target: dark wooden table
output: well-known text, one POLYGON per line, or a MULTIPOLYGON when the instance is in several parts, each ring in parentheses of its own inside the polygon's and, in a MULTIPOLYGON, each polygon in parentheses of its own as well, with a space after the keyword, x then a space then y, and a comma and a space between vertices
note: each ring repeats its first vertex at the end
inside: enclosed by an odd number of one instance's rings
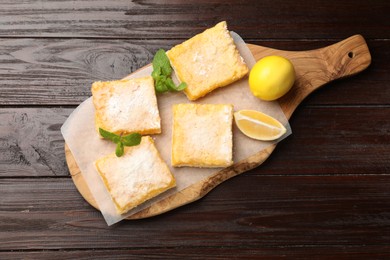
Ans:
POLYGON ((113 259, 174 257, 217 258, 287 257, 320 258, 390 258, 390 2, 357 0, 235 1, 220 0, 210 1, 101 1, 31 1, 2 0, 0 4, 0 259, 38 258, 43 259, 113 259), (158 48, 169 48, 222 20, 227 20, 230 28, 238 33, 249 43, 285 50, 307 50, 327 46, 355 34, 363 34, 372 54, 372 65, 359 75, 331 83, 309 96, 295 112, 291 120, 293 135, 280 143, 270 158, 261 166, 226 182, 199 201, 159 216, 138 221, 125 221, 108 228, 100 213, 85 201, 75 188, 66 165, 60 127, 72 111, 90 95, 92 81, 118 79, 149 63, 158 48))

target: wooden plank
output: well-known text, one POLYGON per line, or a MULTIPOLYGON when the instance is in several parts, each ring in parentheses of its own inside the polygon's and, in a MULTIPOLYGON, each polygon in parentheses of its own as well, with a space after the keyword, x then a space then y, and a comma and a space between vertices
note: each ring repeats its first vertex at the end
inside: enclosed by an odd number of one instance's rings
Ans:
POLYGON ((70 105, 78 104, 91 95, 90 89, 92 82, 100 80, 110 80, 123 78, 133 71, 150 63, 154 53, 158 48, 167 47, 163 43, 139 41, 135 41, 131 43, 121 40, 48 39, 2 39, 0 45, 3 50, 0 57, 0 101, 2 105, 38 104, 43 105, 70 105))
POLYGON ((0 207, 0 251, 55 249, 68 250, 97 248, 106 249, 150 248, 217 247, 238 248, 301 247, 305 246, 314 248, 329 245, 344 248, 362 246, 387 246, 390 238, 390 228, 389 175, 331 176, 254 176, 248 173, 224 183, 200 201, 165 214, 144 220, 122 222, 113 227, 107 227, 100 214, 85 203, 75 189, 70 179, 0 179, 0 188, 2 192, 0 207))
POLYGON ((266 163, 262 165, 261 172, 272 174, 355 174, 390 174, 390 114, 389 107, 309 107, 302 106, 297 109, 290 121, 293 134, 280 144, 266 163))
POLYGON ((259 2, 254 0, 243 2, 220 0, 208 1, 204 0, 178 1, 130 1, 122 0, 118 1, 64 0, 52 2, 3 0, 0 13, 1 19, 0 36, 68 37, 86 37, 161 38, 187 38, 215 24, 221 20, 228 20, 231 29, 239 31, 245 38, 267 38, 282 39, 289 38, 293 39, 302 38, 331 38, 342 39, 354 34, 360 33, 369 38, 390 38, 388 13, 390 12, 390 5, 388 1, 381 1, 369 2, 362 0, 350 0, 341 2, 336 0, 326 1, 314 1, 309 4, 304 0, 299 0, 291 2, 268 0, 259 2))
POLYGON ((390 247, 385 245, 381 246, 368 246, 364 245, 358 246, 339 246, 335 245, 313 246, 286 247, 282 246, 278 247, 263 247, 260 245, 257 247, 245 247, 241 248, 223 247, 191 247, 169 248, 140 248, 95 250, 55 250, 4 252, 0 252, 0 258, 5 259, 21 259, 30 258, 43 260, 46 259, 50 260, 55 259, 68 259, 89 260, 92 258, 96 260, 117 259, 121 259, 126 260, 130 258, 165 259, 232 259, 275 258, 284 258, 288 259, 295 258, 328 259, 332 258, 339 259, 359 259, 363 258, 370 259, 385 259, 390 257, 390 247))
MULTIPOLYGON (((92 82, 99 80, 109 80, 120 79, 139 68, 149 63, 158 47, 167 49, 181 41, 177 40, 133 40, 85 39, 0 39, 0 82, 0 105, 23 105, 28 104, 51 105, 77 105, 91 95, 90 88, 92 82)), ((340 80, 329 84, 310 97, 310 104, 316 105, 333 104, 389 104, 390 96, 390 88, 386 87, 389 80, 390 63, 385 61, 390 60, 390 49, 387 41, 372 40, 368 42, 372 57, 372 64, 366 71, 349 79, 340 80)), ((290 50, 309 50, 327 46, 336 42, 331 40, 315 41, 306 40, 298 41, 291 40, 275 41, 252 41, 252 43, 272 48, 290 50)))
MULTIPOLYGON (((389 156, 390 150, 390 121, 390 107, 313 107, 301 106, 295 113, 290 121, 293 134, 279 144, 272 155, 261 167, 254 171, 254 174, 283 174, 287 175, 304 174, 389 174, 390 164, 389 156)), ((0 108, 0 177, 57 176, 69 176, 65 161, 64 142, 59 129, 74 108, 0 108)))
POLYGON ((99 259, 158 258, 277 258, 376 258, 388 259, 390 250, 389 157, 390 80, 389 75, 390 1, 345 0, 315 1, 299 0, 291 2, 276 0, 255 1, 210 0, 168 1, 112 1, 96 0, 17 1, 3 0, 0 11, 0 259, 61 258, 99 259), (119 78, 150 62, 153 52, 160 47, 168 48, 224 19, 249 42, 279 49, 298 50, 323 47, 357 33, 367 39, 374 60, 368 70, 351 79, 334 82, 316 92, 299 107, 291 120, 294 134, 281 143, 267 162, 261 167, 226 182, 200 201, 155 218, 124 222, 108 229, 100 214, 82 199, 68 176, 64 160, 63 141, 58 129, 74 107, 90 95, 89 87, 92 81, 119 78))
POLYGON ((0 177, 9 176, 17 177, 30 176, 65 176, 69 175, 64 158, 64 143, 63 138, 60 132, 60 128, 73 109, 59 108, 8 108, 6 109, 0 109, 0 177))

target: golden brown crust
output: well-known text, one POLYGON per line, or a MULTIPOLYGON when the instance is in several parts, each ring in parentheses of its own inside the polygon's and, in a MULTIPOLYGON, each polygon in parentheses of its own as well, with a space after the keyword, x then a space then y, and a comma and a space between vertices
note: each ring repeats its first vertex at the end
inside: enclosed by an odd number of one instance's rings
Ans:
POLYGON ((232 155, 232 129, 233 109, 233 105, 197 104, 178 104, 173 106, 173 125, 172 148, 172 165, 178 167, 184 166, 197 167, 226 167, 233 164, 232 155))
POLYGON ((157 101, 154 88, 154 82, 152 77, 144 77, 144 78, 121 80, 105 82, 94 82, 91 89, 93 97, 93 102, 95 109, 95 122, 97 130, 100 128, 118 134, 128 134, 136 132, 143 134, 155 134, 161 132, 161 121, 157 105, 157 101))
POLYGON ((123 214, 144 202, 175 186, 176 182, 168 167, 161 157, 157 150, 151 137, 147 136, 143 137, 140 145, 131 147, 126 147, 123 157, 117 157, 114 153, 97 160, 95 163, 96 168, 104 183, 114 203, 119 214, 123 214))
POLYGON ((189 100, 195 100, 203 96, 217 88, 225 86, 244 77, 248 73, 249 69, 241 57, 227 28, 226 22, 220 22, 215 26, 174 47, 166 53, 179 80, 187 83, 188 87, 184 90, 189 100))

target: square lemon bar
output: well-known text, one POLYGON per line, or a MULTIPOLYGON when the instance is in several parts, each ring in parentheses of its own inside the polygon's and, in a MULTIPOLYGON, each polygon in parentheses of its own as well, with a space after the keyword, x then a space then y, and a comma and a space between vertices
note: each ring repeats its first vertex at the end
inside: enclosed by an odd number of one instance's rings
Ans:
POLYGON ((203 96, 217 88, 225 86, 240 79, 246 75, 249 70, 239 53, 233 40, 227 28, 226 22, 220 22, 215 26, 174 47, 166 53, 168 57, 179 81, 187 83, 187 87, 184 91, 189 100, 195 100, 203 96))
POLYGON ((221 104, 177 104, 173 106, 172 165, 179 167, 183 166, 198 167, 226 167, 233 164, 233 155, 232 146, 233 148, 232 131, 233 106, 221 104))
POLYGON ((95 109, 95 119, 96 129, 101 128, 107 131, 117 134, 128 134, 136 132, 143 134, 155 134, 161 132, 161 123, 154 86, 154 81, 152 77, 148 76, 143 78, 122 80, 103 82, 94 82, 91 89, 93 98, 93 102, 95 109))
POLYGON ((114 153, 97 160, 95 165, 104 183, 106 188, 109 192, 119 214, 123 214, 144 202, 175 186, 176 182, 168 167, 159 154, 151 137, 146 136, 142 138, 141 143, 137 146, 125 147, 125 152, 123 156, 117 157, 114 153))

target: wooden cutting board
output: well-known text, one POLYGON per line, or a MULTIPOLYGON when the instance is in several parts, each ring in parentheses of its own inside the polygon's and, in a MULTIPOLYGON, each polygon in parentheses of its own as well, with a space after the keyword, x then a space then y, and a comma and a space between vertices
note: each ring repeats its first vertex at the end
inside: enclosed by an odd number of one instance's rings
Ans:
MULTIPOLYGON (((296 73, 296 81, 293 87, 289 93, 278 100, 281 107, 287 118, 289 119, 297 106, 302 102, 304 98, 318 88, 331 81, 356 74, 367 68, 371 62, 371 56, 363 36, 356 35, 330 46, 319 49, 307 51, 283 51, 250 44, 247 44, 256 60, 269 55, 279 55, 288 58, 294 65, 296 73)), ((255 154, 244 160, 218 172, 206 179, 190 186, 178 193, 172 195, 129 217, 128 219, 137 219, 149 217, 163 213, 173 209, 200 199, 218 185, 230 178, 252 169, 260 165, 268 158, 275 148, 275 144, 256 154, 255 154)), ((65 143, 65 153, 68 166, 73 181, 81 195, 94 207, 98 209, 97 205, 91 194, 87 185, 67 145, 65 143)))

